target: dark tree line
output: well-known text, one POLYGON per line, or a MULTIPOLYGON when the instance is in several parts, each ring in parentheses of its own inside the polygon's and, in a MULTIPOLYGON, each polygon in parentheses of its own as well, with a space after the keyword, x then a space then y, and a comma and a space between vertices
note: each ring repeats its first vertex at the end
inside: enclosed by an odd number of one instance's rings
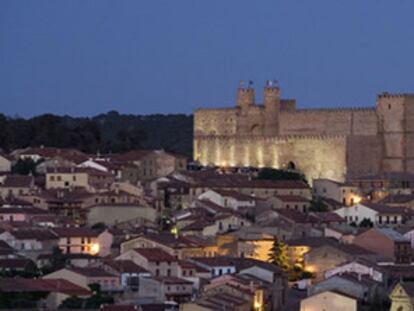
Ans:
POLYGON ((44 146, 66 148, 75 148, 88 153, 96 153, 121 152, 133 149, 144 148, 164 149, 190 155, 192 151, 192 117, 184 115, 153 115, 147 116, 125 115, 113 111, 106 114, 102 114, 92 118, 76 118, 65 116, 58 116, 50 114, 46 114, 27 119, 16 117, 10 117, 0 114, 0 148, 6 151, 33 146, 44 146))

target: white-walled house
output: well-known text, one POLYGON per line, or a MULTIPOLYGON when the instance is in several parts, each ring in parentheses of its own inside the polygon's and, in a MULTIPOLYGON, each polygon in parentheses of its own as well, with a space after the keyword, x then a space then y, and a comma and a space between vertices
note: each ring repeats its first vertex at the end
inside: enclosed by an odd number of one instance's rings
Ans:
POLYGON ((358 275, 363 275, 368 276, 375 281, 380 282, 384 282, 384 275, 382 271, 374 264, 362 259, 356 259, 354 260, 337 266, 333 268, 326 271, 324 275, 325 279, 327 279, 333 276, 338 274, 349 273, 354 273, 358 275))
POLYGON ((334 212, 345 219, 349 223, 354 223, 358 224, 365 219, 370 220, 374 225, 379 226, 387 225, 396 226, 403 224, 405 220, 406 209, 399 207, 390 207, 383 205, 379 204, 367 203, 360 203, 355 205, 338 209, 334 212))
POLYGON ((256 203, 255 198, 245 194, 240 193, 236 191, 223 190, 219 189, 210 189, 199 195, 198 198, 200 200, 208 200, 222 207, 229 208, 236 210, 241 207, 255 207, 256 203))

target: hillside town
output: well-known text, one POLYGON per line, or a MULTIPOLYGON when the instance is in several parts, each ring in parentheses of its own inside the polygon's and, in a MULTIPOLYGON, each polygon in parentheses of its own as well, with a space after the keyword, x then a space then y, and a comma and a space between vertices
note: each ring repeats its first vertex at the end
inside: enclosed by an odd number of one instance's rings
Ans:
POLYGON ((58 310, 163 310, 202 311, 225 310, 245 311, 382 310, 413 310, 414 296, 413 246, 414 242, 414 175, 407 173, 388 173, 366 176, 344 183, 328 179, 309 180, 293 167, 280 170, 266 168, 202 166, 178 154, 162 150, 134 150, 117 154, 86 154, 78 150, 38 146, 0 154, 0 309, 58 310))

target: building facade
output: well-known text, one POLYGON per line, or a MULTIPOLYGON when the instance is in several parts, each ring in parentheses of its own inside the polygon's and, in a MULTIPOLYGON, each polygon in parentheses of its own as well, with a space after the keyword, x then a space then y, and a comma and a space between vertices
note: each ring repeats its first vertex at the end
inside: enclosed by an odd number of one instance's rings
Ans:
POLYGON ((279 168, 295 168, 301 170, 309 179, 320 178, 327 178, 340 181, 383 172, 414 172, 414 94, 392 94, 384 93, 377 96, 377 107, 337 109, 297 109, 295 100, 281 99, 279 86, 270 80, 264 88, 263 105, 257 105, 255 101, 255 90, 250 86, 240 86, 237 91, 237 104, 235 108, 197 109, 194 113, 194 159, 205 165, 270 167, 279 168))

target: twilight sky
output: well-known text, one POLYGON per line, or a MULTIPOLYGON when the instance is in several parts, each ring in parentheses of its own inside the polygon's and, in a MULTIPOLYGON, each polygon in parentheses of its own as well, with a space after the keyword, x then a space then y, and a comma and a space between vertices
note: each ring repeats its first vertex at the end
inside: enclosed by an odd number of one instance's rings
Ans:
POLYGON ((374 105, 376 94, 383 91, 414 92, 414 0, 408 0, 155 0, 34 0, 28 1, 0 0, 0 112, 12 115, 28 116, 48 112, 81 116, 92 115, 114 109, 126 113, 142 114, 159 113, 190 113, 194 108, 232 106, 239 80, 253 80, 257 89, 257 100, 261 101, 261 90, 266 79, 279 79, 283 96, 297 99, 299 107, 357 106, 374 105))

